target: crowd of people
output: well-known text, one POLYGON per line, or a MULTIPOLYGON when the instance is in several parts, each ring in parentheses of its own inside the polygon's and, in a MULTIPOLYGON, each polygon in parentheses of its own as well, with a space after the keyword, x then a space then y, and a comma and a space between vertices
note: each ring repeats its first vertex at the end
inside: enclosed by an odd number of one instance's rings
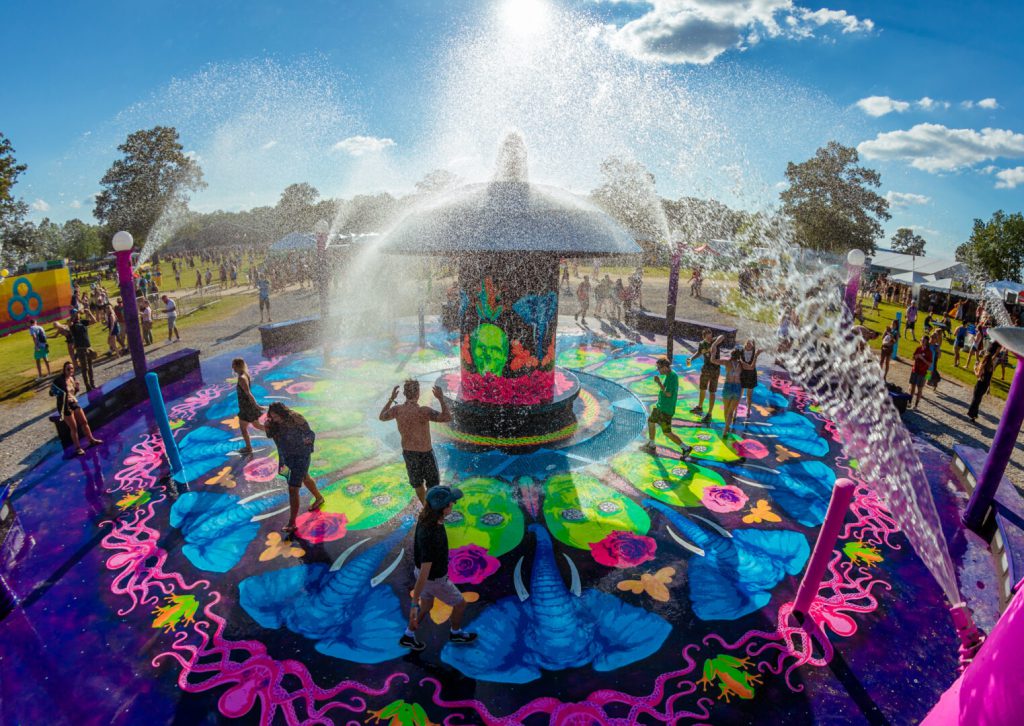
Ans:
MULTIPOLYGON (((865 293, 872 302, 872 310, 878 311, 882 300, 905 307, 888 324, 883 331, 879 353, 879 361, 885 380, 889 377, 891 361, 898 359, 900 341, 909 339, 916 344, 911 355, 909 383, 912 406, 918 408, 927 386, 937 391, 942 378, 938 364, 943 354, 951 354, 953 368, 964 368, 974 374, 975 382, 968 414, 969 420, 976 421, 984 395, 989 391, 995 369, 1000 369, 1001 380, 1005 380, 1009 359, 1008 352, 987 334, 995 322, 989 310, 971 299, 962 297, 947 303, 947 296, 936 291, 921 290, 916 298, 911 287, 895 284, 883 277, 870 284, 865 293), (950 349, 948 353, 942 349, 944 344, 950 349), (922 334, 921 339, 917 334, 920 327, 922 334)), ((1010 312, 1011 325, 1020 325, 1019 317, 1010 312)))
MULTIPOLYGON (((628 277, 625 285, 621 277, 613 282, 607 273, 601 279, 599 263, 595 260, 592 268, 594 283, 591 282, 591 276, 585 273, 576 287, 575 294, 578 307, 573 319, 585 325, 587 313, 590 309, 591 299, 594 301, 594 315, 599 318, 605 315, 617 321, 624 321, 634 313, 634 305, 637 310, 642 310, 643 270, 640 266, 628 277)), ((570 281, 570 262, 563 261, 561 267, 561 283, 566 293, 573 293, 570 281)), ((579 280, 579 265, 573 265, 574 276, 579 280)))

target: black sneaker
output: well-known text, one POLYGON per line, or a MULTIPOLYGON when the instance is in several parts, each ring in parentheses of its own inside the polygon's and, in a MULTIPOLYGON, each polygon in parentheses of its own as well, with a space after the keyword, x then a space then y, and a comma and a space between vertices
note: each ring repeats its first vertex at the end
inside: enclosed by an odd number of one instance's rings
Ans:
POLYGON ((704 416, 701 420, 702 425, 703 424, 710 424, 712 420, 712 416, 710 412, 704 416))
POLYGON ((687 459, 693 451, 693 447, 688 445, 683 444, 681 448, 681 459, 687 459))
POLYGON ((699 414, 703 413, 703 410, 701 406, 695 406, 690 409, 690 413, 695 414, 699 414))
POLYGON ((459 633, 453 632, 450 633, 449 640, 454 643, 469 643, 474 641, 477 637, 477 633, 473 632, 464 632, 459 633))
POLYGON ((413 636, 403 635, 399 641, 399 645, 415 652, 419 652, 425 650, 425 644, 419 641, 413 636))

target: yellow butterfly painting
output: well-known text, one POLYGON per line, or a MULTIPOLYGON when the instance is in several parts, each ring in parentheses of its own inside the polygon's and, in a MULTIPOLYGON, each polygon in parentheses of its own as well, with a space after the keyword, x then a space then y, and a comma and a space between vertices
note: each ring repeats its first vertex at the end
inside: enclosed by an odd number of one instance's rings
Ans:
POLYGON ((768 501, 764 499, 760 499, 751 509, 749 513, 742 518, 743 522, 749 524, 767 522, 781 522, 781 517, 773 512, 768 501))
POLYGON ((266 548, 259 556, 259 561, 268 561, 277 557, 292 558, 297 558, 302 557, 305 553, 304 549, 293 545, 290 541, 283 538, 279 532, 270 532, 265 540, 266 548))
POLYGON ((665 567, 660 569, 655 573, 644 573, 639 580, 624 580, 618 583, 617 588, 624 591, 629 591, 635 594, 645 593, 659 602, 667 602, 670 598, 670 593, 666 585, 670 584, 675 571, 673 567, 665 567))
POLYGON ((753 404, 753 408, 763 417, 767 418, 773 413, 773 409, 757 404, 753 404))
POLYGON ((204 482, 206 485, 217 486, 221 486, 227 488, 235 488, 236 482, 231 472, 231 466, 226 466, 219 470, 217 474, 204 482))
POLYGON ((800 454, 792 451, 780 444, 776 444, 775 448, 776 452, 776 457, 779 462, 783 462, 789 459, 799 458, 800 454))
POLYGON ((285 379, 287 380, 273 381, 271 383, 273 390, 278 391, 295 382, 291 379, 285 379))

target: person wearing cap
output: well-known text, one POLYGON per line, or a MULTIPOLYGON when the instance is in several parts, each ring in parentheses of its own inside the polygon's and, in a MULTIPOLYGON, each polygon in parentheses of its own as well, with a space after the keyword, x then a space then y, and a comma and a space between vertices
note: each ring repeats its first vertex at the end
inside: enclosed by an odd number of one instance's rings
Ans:
POLYGON ((414 550, 413 555, 416 579, 411 598, 411 607, 408 626, 398 644, 414 651, 422 651, 426 646, 416 638, 416 631, 426 615, 430 612, 435 598, 440 600, 452 608, 450 620, 451 628, 449 640, 454 643, 470 643, 476 639, 477 633, 464 631, 461 626, 466 604, 461 592, 448 578, 448 541, 443 519, 451 513, 454 503, 463 497, 462 490, 445 486, 436 486, 426 491, 426 503, 418 518, 414 535, 414 550))

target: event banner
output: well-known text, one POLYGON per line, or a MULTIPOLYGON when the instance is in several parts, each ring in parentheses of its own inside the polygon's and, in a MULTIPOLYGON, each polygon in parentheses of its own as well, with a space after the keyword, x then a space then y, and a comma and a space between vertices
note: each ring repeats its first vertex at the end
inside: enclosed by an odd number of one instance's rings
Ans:
POLYGON ((29 318, 35 318, 41 322, 55 320, 67 314, 71 303, 71 282, 69 270, 65 267, 9 277, 0 284, 0 336, 27 328, 29 318))

